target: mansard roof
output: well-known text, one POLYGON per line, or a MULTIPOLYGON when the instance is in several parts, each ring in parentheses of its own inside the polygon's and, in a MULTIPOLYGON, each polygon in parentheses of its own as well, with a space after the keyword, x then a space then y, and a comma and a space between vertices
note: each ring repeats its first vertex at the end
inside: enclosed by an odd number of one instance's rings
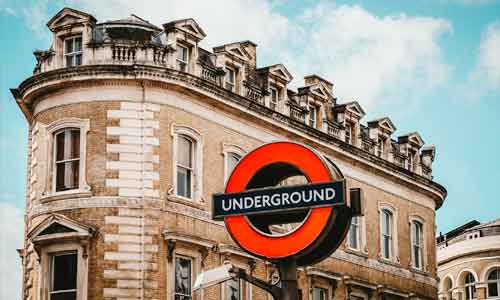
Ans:
POLYGON ((397 128, 396 127, 393 123, 389 117, 383 117, 368 122, 368 126, 373 128, 374 127, 380 127, 390 132, 391 134, 396 131, 397 128))
POLYGON ((61 9, 57 14, 48 21, 47 26, 52 32, 58 27, 71 24, 75 24, 88 22, 93 24, 96 23, 96 19, 91 15, 87 13, 71 8, 66 7, 61 9))
POLYGON ((161 28, 134 14, 131 14, 130 16, 124 19, 123 19, 108 21, 102 23, 100 24, 104 24, 108 27, 110 26, 123 27, 138 27, 142 29, 149 30, 151 30, 157 32, 161 31, 161 28))
POLYGON ((206 34, 198 23, 192 18, 188 18, 184 19, 176 20, 163 24, 163 29, 164 27, 165 31, 169 31, 175 28, 176 29, 183 31, 192 35, 196 37, 200 40, 207 36, 206 35, 206 34))
POLYGON ((398 138, 398 142, 399 144, 403 144, 408 142, 413 144, 419 148, 423 146, 425 143, 418 132, 411 132, 413 133, 409 133, 399 136, 398 138))

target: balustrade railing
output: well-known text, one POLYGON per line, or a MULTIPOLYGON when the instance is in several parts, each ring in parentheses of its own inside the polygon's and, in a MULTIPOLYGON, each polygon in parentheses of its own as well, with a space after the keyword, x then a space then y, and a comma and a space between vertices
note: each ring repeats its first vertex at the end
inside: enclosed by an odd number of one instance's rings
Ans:
POLYGON ((135 61, 136 59, 136 49, 135 47, 123 46, 118 46, 114 45, 116 46, 112 46, 112 59, 115 61, 135 61))
POLYGON ((203 79, 210 81, 214 83, 217 83, 217 72, 214 70, 206 67, 202 67, 202 71, 201 74, 203 79))

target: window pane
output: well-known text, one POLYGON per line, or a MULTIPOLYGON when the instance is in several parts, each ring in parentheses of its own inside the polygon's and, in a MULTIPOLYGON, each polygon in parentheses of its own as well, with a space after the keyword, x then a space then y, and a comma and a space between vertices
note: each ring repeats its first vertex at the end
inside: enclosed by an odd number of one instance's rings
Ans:
POLYGON ((77 54, 76 56, 75 54, 75 66, 81 65, 82 63, 82 56, 81 54, 77 54))
POLYGON ((320 288, 314 288, 313 291, 313 300, 326 300, 326 291, 324 289, 320 288))
POLYGON ((50 300, 75 300, 76 298, 76 291, 68 291, 70 292, 54 293, 50 295, 50 300))
POLYGON ((72 67, 74 65, 73 62, 73 56, 69 55, 71 56, 66 56, 66 66, 68 67, 72 67))
POLYGON ((74 44, 74 51, 77 52, 82 50, 82 38, 80 37, 74 39, 75 43, 74 44))
POLYGON ((189 296, 191 295, 191 261, 188 259, 180 258, 176 258, 175 273, 175 293, 184 295, 189 296))
POLYGON ((187 48, 181 46, 177 46, 177 59, 178 59, 184 62, 187 62, 187 48))
POLYGON ((488 297, 495 297, 499 296, 498 291, 498 282, 491 282, 489 283, 488 284, 488 297))
POLYGON ((65 52, 66 54, 74 52, 73 51, 73 39, 68 39, 66 40, 65 41, 65 52))
POLYGON ((488 279, 489 280, 491 280, 500 279, 499 275, 500 271, 500 269, 497 269, 493 271, 489 274, 488 279))
POLYGON ((67 190, 74 189, 78 188, 79 184, 79 162, 77 159, 76 161, 72 161, 60 163, 56 163, 56 191, 62 191, 67 190))
POLYGON ((56 255, 52 257, 53 262, 52 267, 52 286, 51 291, 68 290, 76 289, 77 271, 77 257, 76 253, 71 253, 73 254, 56 255))
POLYGON ((192 167, 192 141, 187 138, 183 136, 179 136, 178 143, 178 164, 179 164, 185 167, 190 168, 192 167))
POLYGON ((61 132, 57 134, 56 139, 56 161, 60 161, 65 160, 79 158, 80 156, 80 135, 78 130, 70 129, 72 130, 66 130, 61 132))
POLYGON ((177 169, 177 194, 182 197, 191 198, 191 171, 188 169, 179 166, 177 169))
POLYGON ((390 258, 390 249, 391 247, 390 240, 386 235, 384 238, 384 252, 383 254, 385 258, 390 258))

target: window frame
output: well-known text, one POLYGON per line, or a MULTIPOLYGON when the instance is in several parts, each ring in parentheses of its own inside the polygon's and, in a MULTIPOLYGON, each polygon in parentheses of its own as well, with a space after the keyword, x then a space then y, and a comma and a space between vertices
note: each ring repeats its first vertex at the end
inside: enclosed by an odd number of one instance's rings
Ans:
POLYGON ((422 271, 426 271, 426 267, 427 261, 425 257, 426 249, 426 242, 425 240, 426 236, 425 232, 426 226, 424 219, 418 216, 414 215, 410 217, 409 221, 410 227, 409 225, 410 233, 410 249, 411 267, 416 270, 422 271), (414 240, 413 227, 417 223, 420 227, 421 232, 420 233, 420 245, 416 245, 414 240), (415 262, 415 256, 414 249, 415 245, 419 247, 419 253, 420 267, 416 266, 415 262))
POLYGON ((383 157, 385 153, 385 148, 386 138, 379 136, 377 145, 376 149, 377 153, 376 153, 378 157, 383 157))
POLYGON ((66 36, 63 40, 63 51, 64 63, 65 67, 73 67, 82 65, 83 61, 83 34, 76 34, 78 35, 74 35, 67 37, 66 36), (73 52, 67 53, 66 50, 66 45, 67 41, 70 41, 71 39, 72 43, 73 52), (81 41, 80 46, 80 50, 78 51, 74 51, 75 45, 75 41, 79 38, 81 41), (78 55, 80 55, 80 64, 77 65, 75 62, 78 55), (67 61, 67 57, 71 57, 72 64, 68 66, 67 61))
POLYGON ((344 141, 347 143, 352 145, 353 143, 353 125, 351 122, 347 121, 346 120, 344 127, 345 127, 344 134, 344 141))
POLYGON ((237 145, 228 143, 222 143, 222 153, 224 161, 224 185, 226 184, 232 170, 230 171, 229 172, 229 167, 228 160, 230 155, 237 155, 240 157, 240 161, 247 153, 243 148, 237 145))
POLYGON ((41 295, 40 300, 51 300, 52 278, 53 274, 52 271, 52 256, 74 252, 77 256, 76 300, 87 300, 88 268, 87 255, 83 255, 88 250, 84 250, 83 246, 76 242, 58 242, 42 247, 40 255, 41 261, 41 273, 42 275, 40 279, 41 283, 40 290, 41 295))
POLYGON ((315 128, 317 123, 317 117, 318 111, 316 106, 312 104, 310 104, 308 108, 309 109, 309 113, 308 122, 311 127, 315 128))
POLYGON ((486 286, 486 299, 500 299, 500 266, 496 266, 498 267, 494 267, 489 270, 488 271, 485 278, 486 286), (496 282, 497 288, 497 295, 493 296, 490 295, 490 284, 495 284, 496 282), (489 278, 493 272, 497 272, 497 279, 489 279, 489 278))
POLYGON ((319 286, 313 286, 313 288, 311 290, 312 296, 311 294, 311 299, 314 300, 328 300, 329 293, 328 292, 328 288, 323 287, 319 286), (314 299, 315 291, 316 290, 318 290, 323 292, 324 294, 324 299, 314 299))
POLYGON ((54 180, 54 184, 53 189, 56 193, 69 191, 74 190, 78 190, 81 182, 78 182, 76 188, 66 189, 58 191, 57 188, 58 173, 57 170, 58 164, 64 164, 68 162, 72 163, 78 161, 78 175, 80 175, 80 171, 81 151, 81 147, 78 151, 78 158, 64 159, 60 161, 57 160, 58 149, 57 140, 58 135, 62 134, 68 131, 73 131, 77 130, 79 135, 80 143, 81 139, 81 132, 80 128, 69 127, 65 127, 54 132, 53 135, 54 144, 53 151, 53 161, 52 165, 54 180))
POLYGON ((231 67, 229 66, 225 66, 226 71, 226 75, 224 77, 224 88, 229 90, 232 92, 236 92, 236 76, 237 72, 236 68, 231 67), (229 71, 233 72, 232 73, 232 76, 233 82, 227 80, 230 78, 230 76, 227 76, 231 73, 229 71), (231 87, 229 88, 228 89, 228 84, 231 87))
POLYGON ((274 110, 278 110, 279 98, 279 93, 278 89, 274 87, 270 87, 269 89, 270 93, 269 104, 269 108, 270 108, 274 110), (276 97, 273 101, 273 92, 275 93, 276 97))
POLYGON ((466 273, 463 278, 464 298, 464 300, 473 300, 477 299, 477 293, 476 286, 475 286, 477 282, 475 275, 471 272, 467 270, 466 273), (474 280, 471 282, 467 282, 469 276, 474 280), (471 297, 469 298, 467 297, 468 293, 471 297), (476 296, 474 297, 471 296, 476 296))
MULTIPOLYGON (((177 270, 176 266, 177 262, 177 259, 182 259, 191 261, 190 262, 190 291, 192 294, 192 287, 194 280, 193 281, 194 270, 194 266, 195 258, 189 256, 176 253, 173 259, 173 279, 174 277, 173 284, 173 290, 174 300, 176 299, 177 292, 176 291, 176 282, 177 278, 176 274, 177 270)), ((178 294, 180 295, 184 297, 188 296, 190 300, 194 299, 193 298, 191 294, 190 295, 178 294)))
POLYGON ((351 250, 357 251, 361 251, 363 247, 362 242, 362 216, 353 216, 351 219, 351 224, 350 224, 347 236, 347 247, 351 250), (357 235, 356 233, 357 238, 356 241, 357 247, 353 247, 351 243, 351 230, 353 226, 353 224, 356 229, 357 235), (353 223, 353 220, 357 219, 357 223, 353 223))
POLYGON ((49 272, 49 281, 48 298, 51 299, 53 294, 56 294, 68 292, 75 292, 75 299, 77 299, 78 285, 78 252, 76 251, 63 251, 61 252, 50 253, 49 255, 50 263, 49 272), (53 291, 54 287, 54 271, 55 257, 58 256, 70 255, 71 254, 76 256, 76 268, 75 289, 53 291))
POLYGON ((91 187, 87 184, 86 177, 86 164, 87 156, 86 149, 87 135, 90 125, 89 119, 65 118, 56 121, 48 125, 45 129, 48 142, 47 161, 49 162, 46 171, 47 184, 45 190, 43 198, 60 195, 79 193, 87 193, 91 191, 91 187), (78 189, 73 189, 61 191, 56 191, 57 178, 56 161, 56 133, 60 132, 66 129, 70 129, 75 128, 80 130, 80 155, 78 185, 78 189))
POLYGON ((172 141, 172 174, 173 196, 186 201, 193 202, 200 202, 203 189, 203 141, 200 133, 193 128, 186 126, 173 124, 171 129, 172 141), (177 189, 177 177, 178 155, 178 139, 180 135, 187 137, 192 140, 193 144, 192 151, 193 151, 192 168, 192 186, 191 197, 189 198, 179 195, 177 189))
POLYGON ((398 227, 398 212, 396 208, 392 204, 384 202, 379 202, 379 242, 380 248, 379 256, 382 261, 394 263, 399 263, 399 258, 398 227), (386 211, 393 215, 392 216, 391 241, 392 241, 391 245, 390 254, 391 254, 389 258, 384 257, 383 249, 383 234, 382 213, 386 211))
POLYGON ((189 70, 189 66, 190 56, 189 51, 190 53, 190 47, 177 43, 176 46, 176 56, 175 54, 176 63, 178 70, 182 71, 183 72, 188 72, 189 70), (179 48, 181 48, 185 50, 185 54, 186 54, 185 60, 181 59, 180 59, 178 54, 179 48))

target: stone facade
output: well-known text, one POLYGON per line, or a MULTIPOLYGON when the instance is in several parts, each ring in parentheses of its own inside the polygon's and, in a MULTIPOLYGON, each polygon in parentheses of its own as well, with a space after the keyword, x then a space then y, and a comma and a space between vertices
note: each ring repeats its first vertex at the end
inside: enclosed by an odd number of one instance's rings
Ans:
POLYGON ((444 300, 459 299, 475 299, 479 300, 488 299, 498 299, 500 296, 500 263, 500 219, 482 224, 476 221, 472 221, 461 226, 443 235, 438 236, 437 241, 438 249, 437 253, 438 265, 438 274, 440 279, 439 292, 439 298, 444 300))
MULTIPOLYGON (((434 146, 426 147, 418 132, 391 138, 396 128, 389 118, 374 119, 364 126, 360 121, 365 114, 358 102, 337 103, 332 83, 315 75, 305 77, 305 86, 293 91, 286 87, 293 77, 282 64, 258 68, 256 64, 256 44, 246 41, 215 47, 212 53, 197 46, 206 34, 194 20, 188 19, 166 23, 161 29, 134 15, 127 19, 98 23, 91 15, 65 7, 49 21, 48 27, 55 34, 50 50, 34 52, 38 62, 33 75, 11 92, 30 124, 25 247, 19 251, 23 259, 23 299, 49 300, 54 294, 54 256, 59 253, 75 253, 77 261, 76 299, 174 299, 176 280, 182 277, 176 269, 177 258, 189 259, 191 280, 200 272, 228 261, 267 281, 274 277, 276 268, 241 251, 228 236, 223 223, 211 220, 210 195, 223 191, 228 171, 227 153, 242 155, 265 143, 281 140, 303 143, 332 159, 340 168, 349 186, 362 188, 365 200, 364 215, 359 221, 357 247, 351 247, 347 241, 327 260, 299 271, 301 299, 312 300, 317 288, 324 288, 326 298, 345 299, 436 299, 438 287, 435 250, 435 212, 446 198, 446 190, 432 179, 432 164, 435 154, 434 146), (187 137, 192 146, 188 196, 181 192, 179 137, 187 137), (58 148, 79 150, 77 171, 58 173, 58 148), (381 213, 388 211, 393 218, 390 228, 390 255, 385 259, 381 253, 381 213), (417 219, 420 226, 418 264, 413 257, 411 226, 417 219), (65 130, 76 130, 79 134, 78 144, 59 143, 58 134, 65 130), (71 189, 58 190, 59 180, 73 184, 71 189), (74 182, 65 178, 71 173, 74 182)), ((221 284, 192 295, 196 299, 229 299, 228 288, 221 284)), ((242 300, 269 298, 263 290, 241 283, 239 294, 242 300)), ((72 164, 71 159, 61 163, 72 164)))

